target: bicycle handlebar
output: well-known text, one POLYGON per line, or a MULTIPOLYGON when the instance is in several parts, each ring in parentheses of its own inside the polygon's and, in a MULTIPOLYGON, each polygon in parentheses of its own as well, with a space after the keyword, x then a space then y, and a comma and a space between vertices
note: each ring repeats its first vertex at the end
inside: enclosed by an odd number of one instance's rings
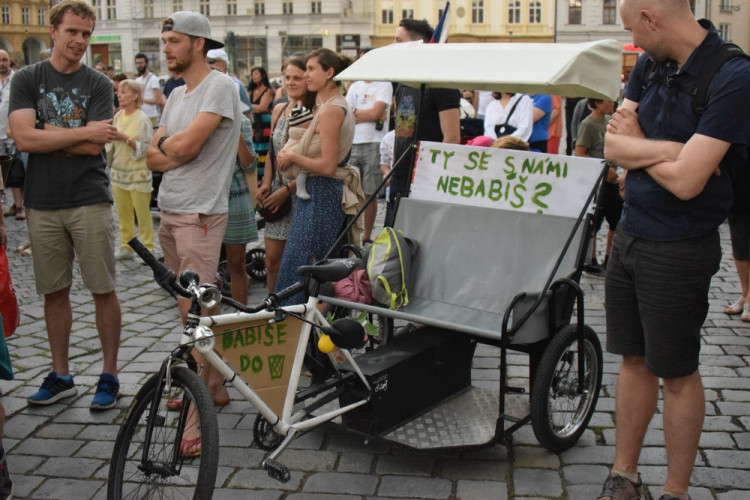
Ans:
POLYGON ((175 298, 179 295, 185 298, 191 298, 192 296, 190 292, 178 284, 174 273, 163 264, 157 260, 155 256, 139 241, 136 236, 127 243, 133 250, 153 271, 156 282, 171 295, 175 298))
MULTIPOLYGON (((195 296, 187 289, 186 284, 179 284, 174 272, 167 268, 163 263, 159 262, 153 254, 135 237, 127 243, 141 259, 152 269, 156 282, 173 297, 177 298, 178 295, 185 298, 191 299, 195 296)), ((304 289, 304 282, 298 282, 277 293, 272 294, 266 298, 263 302, 255 306, 248 307, 228 297, 222 296, 221 302, 243 312, 252 313, 258 312, 264 309, 277 309, 283 301, 304 289)))
MULTIPOLYGON (((137 238, 133 238, 127 243, 143 260, 153 271, 156 282, 176 299, 178 295, 193 300, 198 300, 203 288, 198 286, 197 281, 198 277, 196 273, 187 271, 183 272, 181 278, 184 282, 179 284, 174 272, 170 270, 153 255, 137 238)), ((358 348, 363 346, 366 338, 364 327, 359 322, 349 319, 338 320, 329 326, 317 325, 299 314, 291 314, 299 319, 312 324, 331 337, 335 345, 345 348, 358 348)), ((230 298, 222 296, 221 303, 228 305, 240 311, 248 313, 255 313, 265 309, 271 311, 281 309, 281 303, 293 295, 305 290, 305 283, 300 281, 276 293, 272 293, 258 305, 249 307, 242 304, 230 298)), ((330 268, 336 275, 353 269, 352 264, 343 262, 330 268)))

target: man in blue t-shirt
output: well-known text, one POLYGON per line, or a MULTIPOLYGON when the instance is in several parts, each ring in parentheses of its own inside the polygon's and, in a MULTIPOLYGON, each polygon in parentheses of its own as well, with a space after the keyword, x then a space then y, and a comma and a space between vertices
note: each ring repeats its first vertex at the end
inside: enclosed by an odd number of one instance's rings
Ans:
POLYGON ((605 140, 605 158, 627 170, 624 207, 606 274, 605 301, 608 351, 623 356, 616 391, 616 448, 613 468, 605 483, 600 499, 641 498, 642 486, 638 473, 638 460, 646 430, 657 407, 660 378, 663 382, 664 412, 664 435, 668 464, 662 500, 688 499, 688 488, 701 433, 705 409, 704 393, 699 368, 701 327, 707 315, 710 278, 719 268, 721 253, 718 227, 727 215, 733 194, 728 171, 745 162, 750 136, 750 101, 745 97, 750 87, 750 62, 739 57, 726 62, 713 79, 704 113, 698 115, 693 112, 690 92, 699 73, 698 62, 715 54, 722 41, 709 21, 696 21, 685 0, 622 0, 621 15, 625 29, 632 33, 634 46, 643 48, 647 54, 639 59, 628 82, 624 102, 609 123, 605 140))
POLYGON ((69 295, 72 282, 73 259, 77 256, 83 282, 92 293, 96 311, 96 323, 103 354, 103 368, 90 409, 101 410, 114 407, 118 396, 117 359, 120 336, 121 311, 115 288, 114 222, 104 146, 116 138, 117 130, 111 123, 114 111, 112 85, 107 76, 81 63, 95 26, 95 11, 82 0, 64 0, 50 11, 50 33, 54 44, 51 58, 20 70, 14 75, 10 103, 10 127, 18 148, 29 153, 25 184, 25 202, 37 292, 44 296, 45 321, 52 355, 52 370, 45 379, 39 391, 28 397, 28 404, 47 405, 78 394, 69 367, 68 349, 72 324, 72 310, 69 295))

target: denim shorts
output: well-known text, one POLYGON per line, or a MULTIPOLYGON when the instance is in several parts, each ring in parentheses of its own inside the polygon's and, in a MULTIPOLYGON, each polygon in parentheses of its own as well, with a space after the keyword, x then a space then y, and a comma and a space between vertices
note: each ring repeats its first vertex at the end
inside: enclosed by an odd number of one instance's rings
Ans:
POLYGON ((690 375, 698 369, 702 326, 708 311, 708 293, 712 276, 718 271, 721 258, 720 240, 718 232, 701 237, 665 242, 644 240, 628 235, 619 227, 615 235, 605 280, 605 303, 608 352, 625 356, 645 356, 647 367, 657 376, 663 378, 676 378, 690 375))
POLYGON ((750 215, 746 214, 730 214, 728 218, 733 254, 734 259, 741 261, 746 261, 750 260, 750 215))

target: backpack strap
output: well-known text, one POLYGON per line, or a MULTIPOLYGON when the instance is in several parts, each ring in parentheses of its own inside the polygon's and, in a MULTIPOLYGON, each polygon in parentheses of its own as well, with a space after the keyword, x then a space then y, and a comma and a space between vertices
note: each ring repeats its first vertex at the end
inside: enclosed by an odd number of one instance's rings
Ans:
POLYGON ((740 57, 750 58, 740 47, 735 44, 727 42, 721 45, 718 51, 709 55, 703 63, 698 68, 698 75, 695 88, 691 91, 692 97, 692 108, 695 114, 699 116, 704 112, 708 99, 708 92, 710 84, 722 65, 731 58, 740 57))
POLYGON ((641 85, 642 93, 653 83, 657 83, 669 89, 673 96, 680 91, 686 92, 692 97, 691 106, 694 113, 699 116, 704 112, 707 103, 710 84, 722 65, 730 59, 737 57, 744 57, 750 59, 748 55, 744 53, 740 47, 732 43, 726 42, 721 45, 717 51, 711 52, 703 50, 694 54, 691 66, 698 76, 693 88, 683 88, 673 76, 668 77, 664 74, 666 66, 662 63, 657 63, 648 57, 643 69, 641 85))

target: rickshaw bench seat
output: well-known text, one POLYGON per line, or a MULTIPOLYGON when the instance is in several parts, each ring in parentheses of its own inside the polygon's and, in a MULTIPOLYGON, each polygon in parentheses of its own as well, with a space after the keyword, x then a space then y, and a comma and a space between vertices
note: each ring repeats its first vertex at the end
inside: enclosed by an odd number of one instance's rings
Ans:
MULTIPOLYGON (((394 227, 419 242, 420 248, 412 265, 412 284, 409 292, 409 303, 398 311, 421 323, 469 333, 497 341, 501 339, 503 317, 513 298, 522 291, 529 294, 517 303, 513 314, 516 319, 531 306, 544 288, 554 270, 555 262, 576 225, 574 218, 433 202, 404 197, 399 204, 394 227)), ((550 336, 548 316, 549 293, 540 306, 513 338, 513 344, 531 344, 550 336)), ((576 279, 580 276, 576 268, 577 247, 582 240, 583 227, 582 223, 554 278, 569 277, 576 279)), ((556 312, 555 316, 568 316, 555 319, 567 322, 570 316, 570 307, 556 312)))

